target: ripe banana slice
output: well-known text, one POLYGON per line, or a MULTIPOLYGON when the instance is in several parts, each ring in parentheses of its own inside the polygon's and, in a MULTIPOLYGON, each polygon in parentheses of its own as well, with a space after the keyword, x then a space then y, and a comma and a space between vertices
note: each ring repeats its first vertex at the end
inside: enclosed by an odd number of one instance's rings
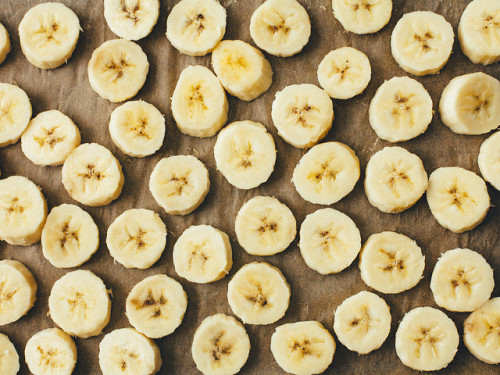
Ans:
POLYGON ((288 143, 298 148, 307 148, 314 145, 326 136, 332 125, 334 117, 334 113, 332 101, 326 92, 315 85, 311 84, 298 84, 285 87, 282 91, 277 92, 273 101, 271 114, 274 125, 278 131, 278 134, 288 143))
POLYGON ((338 142, 327 142, 315 146, 308 151, 301 159, 295 168, 293 174, 292 181, 298 193, 305 200, 317 204, 330 205, 340 200, 352 191, 360 175, 359 160, 353 150, 346 145, 338 142))
POLYGON ((367 165, 364 184, 365 188, 365 192, 370 203, 381 211, 388 213, 399 213, 411 207, 422 197, 428 186, 428 178, 421 159, 416 155, 400 147, 386 147, 372 155, 367 165))
POLYGON ((28 125, 32 114, 32 109, 30 101, 26 93, 17 86, 6 83, 0 83, 0 147, 4 147, 17 142, 28 125))
POLYGON ((225 92, 220 82, 214 74, 206 67, 199 65, 187 66, 181 73, 177 82, 172 98, 172 114, 180 131, 185 134, 196 137, 210 137, 216 134, 226 122, 229 107, 225 92))
POLYGON ((146 55, 138 44, 124 39, 109 40, 105 42, 94 51, 88 65, 88 74, 91 87, 99 96, 112 102, 122 102, 136 95, 145 83, 149 68, 149 63, 146 55))
POLYGON ((299 375, 306 375, 319 374, 325 371, 331 363, 336 349, 336 345, 334 340, 330 333, 326 330, 320 322, 316 321, 300 321, 302 322, 288 323, 277 327, 271 338, 271 351, 276 361, 281 368, 288 373, 299 375))
POLYGON ((122 38, 129 40, 138 40, 143 38, 150 34, 158 19, 159 13, 159 0, 104 0, 104 16, 109 27, 113 33, 122 38))
POLYGON ((166 35, 171 44, 182 53, 191 56, 202 56, 212 51, 217 44, 221 41, 225 33, 226 27, 226 9, 216 0, 182 0, 173 7, 167 19, 167 30, 166 35))
POLYGON ((486 216, 490 205, 490 201, 485 181, 471 171, 458 167, 437 168, 429 177, 429 185, 426 195, 428 204, 431 212, 440 225, 456 233, 461 233, 465 231, 471 230, 481 223, 486 216))
POLYGON ((384 82, 377 90, 370 103, 369 110, 369 119, 371 127, 381 139, 391 142, 399 142, 408 140, 416 137, 426 131, 432 119, 433 114, 432 99, 422 84, 415 80, 408 77, 396 77, 384 82))
POLYGON ((346 30, 359 34, 375 33, 384 27, 390 20, 392 9, 392 0, 332 0, 332 7, 335 18, 339 21, 346 30))
POLYGON ((6 335, 0 333, 0 353, 3 353, 0 356, 0 373, 4 375, 17 375, 20 369, 19 356, 14 346, 10 340, 6 335))
POLYGON ((66 274, 53 284, 48 301, 50 315, 54 322, 68 334, 82 338, 86 338, 99 335, 108 323, 110 318, 111 310, 111 302, 109 296, 109 292, 101 279, 90 271, 84 270, 77 270, 66 274))
POLYGON ((0 22, 0 64, 1 64, 5 61, 6 57, 10 51, 11 49, 11 44, 9 34, 5 27, 0 22))
POLYGON ((268 90, 272 83, 273 71, 269 62, 260 51, 249 44, 239 40, 224 40, 218 44, 212 53, 212 65, 214 70, 222 85, 228 93, 244 101, 250 101, 255 99, 268 90))
POLYGON ((500 190, 500 130, 492 135, 483 142, 481 146, 480 151, 478 158, 478 164, 482 175, 484 179, 490 183, 495 189, 500 190))
POLYGON ((239 372, 248 359, 250 348, 250 340, 243 325, 237 320, 231 316, 219 313, 204 319, 195 332, 191 349, 193 358, 199 371, 206 375, 233 375, 239 372))
POLYGON ((139 282, 133 287, 126 300, 126 314, 132 326, 138 331, 150 338, 160 338, 171 334, 182 322, 187 306, 187 296, 181 284, 166 275, 160 274, 148 277, 139 282))
POLYGON ((398 356, 404 365, 420 371, 436 371, 446 367, 453 359, 457 351, 459 340, 457 329, 453 321, 444 313, 437 309, 430 307, 418 307, 405 314, 397 329, 395 341, 396 351, 398 356))

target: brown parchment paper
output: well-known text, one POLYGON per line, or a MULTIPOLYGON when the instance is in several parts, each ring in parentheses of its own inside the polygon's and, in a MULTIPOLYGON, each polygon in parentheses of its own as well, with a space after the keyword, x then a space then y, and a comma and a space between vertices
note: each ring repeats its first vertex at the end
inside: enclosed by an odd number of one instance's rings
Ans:
MULTIPOLYGON (((361 281, 357 260, 347 269, 336 275, 322 276, 306 266, 300 255, 296 239, 284 253, 265 258, 250 256, 237 243, 234 231, 235 214, 244 202, 256 195, 274 195, 290 207, 300 225, 306 215, 321 207, 306 202, 296 193, 291 182, 292 171, 304 152, 285 143, 277 134, 270 116, 271 104, 275 93, 287 85, 297 83, 317 83, 316 69, 323 56, 331 50, 346 45, 360 49, 368 55, 372 68, 372 80, 363 94, 346 101, 334 100, 335 121, 325 141, 335 140, 345 143, 355 150, 360 159, 362 174, 354 190, 333 207, 349 215, 358 224, 364 242, 370 234, 386 230, 401 232, 416 240, 426 256, 425 276, 414 289, 400 294, 383 296, 390 306, 393 320, 390 336, 380 349, 362 357, 339 344, 327 374, 398 374, 417 373, 402 365, 394 349, 395 330, 406 311, 425 304, 436 308, 429 285, 432 269, 441 252, 458 247, 468 247, 481 253, 495 270, 496 287, 492 296, 500 296, 500 250, 499 231, 500 193, 489 186, 492 206, 484 222, 474 230, 463 234, 455 234, 441 227, 432 216, 424 198, 402 214, 383 214, 369 204, 363 190, 364 169, 371 154, 391 144, 377 138, 368 121, 368 104, 378 86, 386 79, 407 74, 393 60, 390 50, 390 38, 393 27, 403 14, 416 10, 429 10, 444 15, 456 32, 461 14, 468 0, 395 0, 391 22, 378 33, 364 36, 346 32, 332 14, 330 0, 299 0, 309 13, 312 25, 311 39, 302 52, 290 58, 267 56, 274 70, 273 85, 264 95, 248 104, 230 96, 229 122, 246 119, 262 122, 274 137, 278 152, 276 167, 268 182, 253 190, 245 191, 232 187, 216 169, 213 154, 214 138, 200 139, 182 135, 174 123, 170 108, 170 99, 180 72, 188 65, 199 64, 210 67, 210 56, 196 58, 183 55, 173 48, 165 37, 167 15, 178 0, 161 1, 160 17, 151 35, 138 42, 148 56, 150 68, 146 84, 134 99, 143 99, 155 105, 166 117, 167 132, 163 147, 153 156, 142 159, 131 158, 120 152, 111 140, 108 130, 109 113, 118 106, 100 98, 90 87, 86 70, 92 51, 106 40, 117 38, 105 24, 102 1, 62 0, 78 15, 83 30, 73 55, 66 65, 54 70, 42 71, 29 64, 20 50, 17 27, 25 12, 42 0, 0 0, 0 20, 10 32, 13 47, 5 62, 0 66, 0 81, 17 84, 26 91, 33 104, 33 114, 56 108, 71 117, 81 130, 82 142, 97 142, 109 148, 123 165, 125 184, 121 197, 109 205, 99 208, 82 207, 90 213, 100 228, 101 246, 95 255, 80 268, 91 270, 102 278, 113 294, 111 320, 104 333, 130 325, 125 315, 125 299, 132 286, 147 276, 163 272, 180 281, 187 293, 189 302, 183 323, 173 334, 157 341, 163 358, 162 374, 198 374, 190 350, 195 329, 205 317, 219 312, 232 314, 226 298, 228 281, 241 266, 252 261, 267 261, 280 268, 291 286, 292 294, 289 308, 284 318, 269 326, 246 325, 252 348, 242 374, 282 374, 269 349, 271 335, 279 324, 303 320, 319 320, 332 332, 334 309, 346 298, 362 290, 371 290, 361 281), (106 230, 113 220, 125 210, 134 207, 152 209, 160 214, 169 231, 165 253, 154 266, 146 270, 127 269, 113 261, 105 245, 106 230), (211 182, 210 192, 200 208, 185 217, 168 215, 157 205, 148 189, 149 176, 156 163, 163 157, 175 154, 194 154, 208 166, 211 182), (230 274, 221 281, 205 285, 192 284, 176 275, 172 262, 172 248, 181 231, 194 224, 210 224, 228 233, 232 243, 234 264, 230 274)), ((437 108, 441 91, 453 76, 481 70, 499 79, 500 63, 487 66, 473 65, 462 53, 456 39, 452 56, 439 75, 415 78, 427 88, 433 100, 435 115, 427 132, 415 139, 399 144, 422 158, 428 174, 440 166, 460 166, 478 173, 477 158, 480 145, 487 136, 466 136, 454 134, 440 121, 437 108)), ((38 331, 55 325, 48 315, 47 301, 53 283, 69 271, 55 268, 43 257, 40 244, 24 248, 0 242, 0 259, 18 259, 30 268, 38 282, 38 301, 26 316, 14 323, 0 327, 0 331, 10 337, 20 354, 21 374, 29 374, 23 354, 26 341, 38 331)), ((68 196, 61 183, 61 167, 39 167, 32 164, 23 154, 19 143, 0 150, 1 179, 15 174, 26 176, 41 187, 50 208, 63 203, 77 203, 68 196)), ((224 39, 240 39, 253 44, 249 34, 250 16, 264 0, 221 0, 227 11, 227 30, 224 39)), ((488 365, 474 358, 461 342, 455 359, 442 374, 498 374, 498 366, 488 365)), ((75 339, 78 349, 78 360, 74 374, 100 374, 97 349, 103 335, 87 339, 75 339)), ((447 313, 455 322, 461 335, 467 313, 447 313)))

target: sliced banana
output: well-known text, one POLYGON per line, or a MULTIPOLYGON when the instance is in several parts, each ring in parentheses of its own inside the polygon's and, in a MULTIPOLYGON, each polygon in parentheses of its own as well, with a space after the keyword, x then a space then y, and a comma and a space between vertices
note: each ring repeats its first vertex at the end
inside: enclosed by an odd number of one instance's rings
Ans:
POLYGON ((500 131, 493 134, 482 143, 478 157, 478 162, 479 168, 484 179, 490 183, 494 188, 500 191, 500 131))
POLYGON ((160 5, 158 0, 104 0, 104 16, 109 27, 113 33, 122 38, 129 40, 138 40, 143 38, 150 34, 158 19, 160 5))
POLYGON ((0 356, 0 373, 4 375, 17 375, 20 369, 19 356, 16 349, 12 343, 6 335, 0 333, 0 353, 3 353, 0 356))
POLYGON ((18 86, 6 83, 0 83, 0 148, 16 143, 20 139, 22 134, 28 126, 32 113, 32 108, 30 100, 25 92, 21 89, 18 86))
POLYGON ((5 61, 6 57, 11 50, 11 46, 10 37, 8 32, 4 26, 0 22, 0 64, 1 64, 5 61))
POLYGON ((342 25, 347 30, 359 34, 375 33, 381 29, 389 22, 392 11, 392 0, 332 0, 332 5, 334 16, 342 25))

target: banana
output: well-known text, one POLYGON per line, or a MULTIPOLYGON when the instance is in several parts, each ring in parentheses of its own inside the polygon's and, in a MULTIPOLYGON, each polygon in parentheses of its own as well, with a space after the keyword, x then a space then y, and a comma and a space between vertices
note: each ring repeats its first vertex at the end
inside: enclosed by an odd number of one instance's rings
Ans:
POLYGON ((166 275, 161 274, 148 277, 139 282, 133 287, 126 300, 126 314, 132 326, 139 332, 150 338, 161 338, 170 334, 180 325, 182 321, 187 308, 187 296, 181 284, 166 275))
POLYGON ((4 26, 0 22, 0 64, 1 64, 5 61, 6 57, 11 50, 11 46, 10 37, 8 32, 4 26))
POLYGON ((296 190, 303 199, 312 203, 326 205, 330 205, 340 200, 352 191, 360 175, 359 160, 353 150, 346 145, 339 142, 327 142, 315 146, 308 151, 300 160, 294 170, 292 180, 296 190))
POLYGON ((0 333, 0 373, 4 375, 16 375, 20 369, 19 356, 14 346, 7 336, 0 333))
POLYGON ((478 164, 483 178, 487 181, 496 189, 500 191, 500 131, 493 134, 482 143, 478 157, 478 164))
POLYGON ((62 169, 62 182, 64 187, 70 196, 75 200, 85 205, 94 207, 107 205, 120 196, 123 187, 124 179, 121 165, 109 150, 103 146, 95 143, 87 143, 81 145, 76 148, 69 154, 64 163, 62 169))
POLYGON ((455 324, 446 314, 439 310, 431 307, 418 307, 406 313, 399 325, 396 334, 395 341, 396 353, 403 364, 416 370, 421 371, 436 371, 446 367, 453 359, 457 351, 459 340, 459 336, 455 324))
POLYGON ((0 148, 16 143, 20 139, 22 134, 28 126, 32 113, 32 107, 29 99, 26 93, 21 89, 18 86, 6 83, 0 83, 0 148))
POLYGON ((133 157, 143 157, 151 155, 160 149, 163 143, 165 135, 165 119, 159 110, 151 104, 140 100, 138 101, 130 101, 114 109, 111 115, 109 125, 109 130, 113 143, 124 153, 133 157))
POLYGON ((136 95, 145 83, 149 68, 149 63, 146 55, 138 44, 124 39, 107 40, 93 51, 91 58, 88 64, 88 75, 90 84, 92 88, 99 96, 112 102, 122 102, 136 95))
POLYGON ((171 107, 173 117, 180 131, 185 134, 195 137, 210 137, 216 134, 222 127, 226 123, 229 107, 225 92, 220 82, 214 74, 206 67, 199 65, 187 66, 181 73, 178 80, 173 94, 171 107))
POLYGON ((84 338, 100 335, 102 331, 109 321, 111 312, 111 302, 109 296, 110 293, 101 279, 90 271, 84 270, 77 270, 66 274, 59 279, 53 284, 48 301, 49 309, 49 313, 53 321, 67 333, 73 336, 84 338))
POLYGON ((249 44, 239 40, 224 40, 218 44, 212 53, 212 65, 214 70, 222 85, 228 93, 244 101, 250 101, 255 99, 268 90, 272 83, 273 71, 269 61, 263 56, 262 52, 249 44))
POLYGON ((208 193, 210 188, 210 183, 208 171, 204 164, 195 157, 190 155, 175 155, 160 160, 156 165, 151 174, 149 182, 149 188, 156 202, 168 213, 174 215, 186 215, 192 212, 201 204, 208 193))
POLYGON ((366 195, 370 203, 381 211, 388 213, 399 213, 411 207, 422 197, 428 186, 428 177, 421 159, 416 155, 400 147, 386 147, 373 155, 367 164, 364 185, 366 195))
POLYGON ((212 51, 215 47, 222 39, 226 30, 226 9, 216 0, 182 0, 174 6, 167 19, 167 28, 166 35, 171 44, 182 53, 191 56, 202 56, 212 51))
POLYGON ((379 138, 391 142, 397 142, 406 141, 416 137, 425 132, 433 117, 432 99, 422 84, 415 80, 408 77, 394 77, 389 80, 384 82, 377 90, 369 105, 369 121, 371 126, 379 138))
POLYGON ((109 27, 113 33, 122 38, 129 40, 138 40, 143 38, 150 34, 158 19, 160 5, 158 0, 104 0, 104 16, 109 27))
POLYGON ((239 372, 247 360, 250 350, 250 341, 247 333, 243 325, 237 320, 234 317, 219 313, 205 318, 196 330, 194 336, 191 350, 193 359, 199 371, 206 375, 233 375, 239 372))
POLYGON ((282 90, 276 93, 272 106, 271 114, 274 125, 278 131, 278 134, 288 143, 297 148, 307 148, 313 146, 326 136, 332 125, 334 117, 334 113, 332 101, 326 92, 315 85, 311 84, 294 84, 286 87, 282 90))
POLYGON ((426 194, 427 201, 431 212, 440 225, 456 233, 461 233, 465 231, 471 230, 481 223, 486 216, 490 205, 490 200, 485 182, 473 172, 467 170, 459 167, 445 167, 436 169, 429 177, 429 185, 426 194))
POLYGON ((499 126, 500 122, 500 80, 481 72, 477 72, 459 76, 452 79, 445 88, 442 93, 439 104, 439 110, 442 122, 454 132, 460 134, 469 134, 474 135, 487 133, 499 126))
POLYGON ((46 220, 47 214, 47 205, 44 197, 39 187, 25 177, 19 176, 12 176, 0 181, 0 238, 10 244, 14 245, 29 246, 40 241, 42 230, 46 220))
POLYGON ((78 17, 71 9, 60 3, 53 2, 49 2, 34 6, 25 14, 19 25, 19 36, 21 48, 23 53, 29 62, 36 67, 42 69, 55 69, 68 61, 72 54, 78 41, 81 28, 78 17))
POLYGON ((119 263, 128 268, 132 268, 145 269, 150 267, 161 257, 166 245, 167 230, 165 225, 159 215, 153 211, 145 209, 129 209, 118 216, 108 228, 106 239, 106 244, 112 257, 119 263))
POLYGON ((332 0, 332 5, 334 16, 342 25, 346 30, 358 34, 363 34, 374 33, 380 30, 389 22, 392 11, 392 0, 332 0))

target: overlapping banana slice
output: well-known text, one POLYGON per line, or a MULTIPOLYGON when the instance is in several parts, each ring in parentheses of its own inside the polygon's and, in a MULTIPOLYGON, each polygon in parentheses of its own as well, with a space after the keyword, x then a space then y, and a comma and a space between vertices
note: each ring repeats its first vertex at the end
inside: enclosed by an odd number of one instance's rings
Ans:
POLYGON ((334 16, 342 25, 347 30, 359 34, 375 33, 381 29, 389 22, 392 11, 392 0, 332 0, 332 5, 334 16))
POLYGON ((4 147, 17 142, 28 125, 32 114, 32 109, 30 101, 26 93, 20 88, 18 86, 6 83, 0 83, 0 147, 4 147))
POLYGON ((0 373, 4 375, 17 375, 20 369, 19 356, 14 346, 8 337, 0 332, 0 351, 3 355, 0 358, 0 373))
POLYGON ((159 13, 159 0, 104 0, 104 16, 111 31, 120 37, 129 40, 138 40, 143 38, 150 34, 158 19, 159 13))
POLYGON ((0 22, 0 64, 1 64, 5 61, 6 57, 10 51, 11 50, 11 46, 10 37, 8 32, 4 26, 0 22))
POLYGON ((489 137, 482 143, 478 157, 478 164, 483 178, 487 181, 496 189, 500 191, 500 131, 497 131, 489 137))

